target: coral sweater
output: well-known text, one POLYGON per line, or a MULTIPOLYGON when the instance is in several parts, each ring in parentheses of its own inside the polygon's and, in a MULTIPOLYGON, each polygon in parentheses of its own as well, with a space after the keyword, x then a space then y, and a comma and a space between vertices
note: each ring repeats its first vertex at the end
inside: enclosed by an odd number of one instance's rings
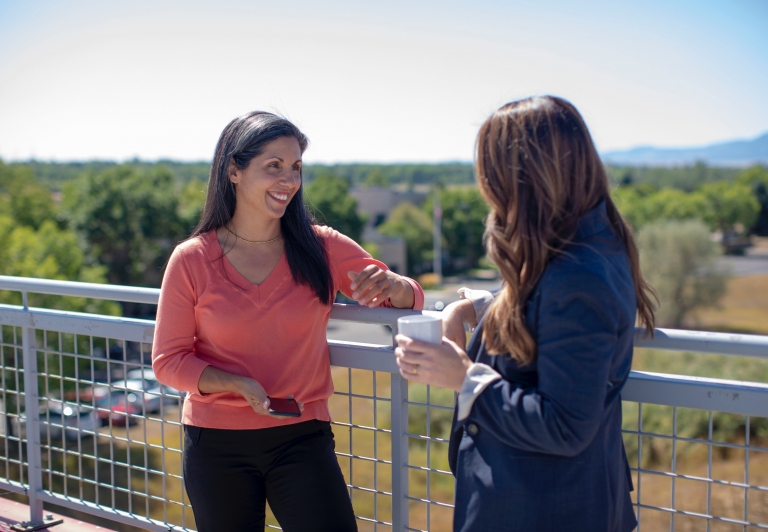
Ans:
MULTIPOLYGON (((188 393, 183 408, 182 423, 196 426, 225 429, 257 429, 291 424, 310 419, 330 421, 328 399, 333 392, 326 333, 331 307, 322 304, 310 288, 293 280, 285 254, 261 285, 252 284, 239 273, 223 255, 214 230, 180 244, 172 254, 162 283, 152 352, 153 368, 159 381, 188 393), (269 396, 281 398, 293 393, 296 400, 306 404, 301 418, 282 419, 256 414, 241 396, 230 392, 203 394, 198 389, 199 377, 208 365, 235 374, 252 377, 262 385, 269 396)), ((334 289, 348 296, 352 293, 347 271, 359 271, 371 263, 386 268, 384 264, 375 260, 355 242, 331 228, 315 226, 326 246, 334 289)), ((413 288, 416 309, 423 308, 424 294, 417 282, 407 279, 413 288)))

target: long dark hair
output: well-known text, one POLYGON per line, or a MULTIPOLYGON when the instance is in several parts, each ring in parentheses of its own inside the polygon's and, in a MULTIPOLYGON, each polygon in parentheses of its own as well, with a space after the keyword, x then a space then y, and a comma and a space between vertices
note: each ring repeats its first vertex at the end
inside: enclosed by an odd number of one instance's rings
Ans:
MULTIPOLYGON (((226 225, 231 219, 235 211, 236 200, 234 184, 229 180, 229 168, 233 162, 238 169, 245 169, 253 158, 261 154, 268 143, 283 137, 293 137, 298 141, 302 154, 308 146, 308 138, 293 124, 285 118, 264 111, 254 111, 234 119, 224 129, 218 141, 210 173, 205 203, 201 219, 190 239, 226 225)), ((333 284, 324 243, 312 226, 317 223, 303 202, 303 175, 302 183, 287 207, 281 221, 281 229, 284 240, 286 256, 294 281, 311 287, 325 306, 333 302, 333 284)))
POLYGON ((524 366, 536 358, 536 344, 523 319, 525 304, 551 258, 562 250, 573 240, 579 219, 602 201, 605 205, 611 226, 623 243, 628 256, 636 294, 640 321, 651 334, 654 326, 654 291, 641 275, 638 253, 631 229, 618 212, 609 194, 609 182, 584 120, 572 104, 558 97, 544 96, 525 99, 505 104, 481 125, 477 140, 476 172, 482 194, 492 208, 486 223, 486 247, 489 258, 498 266, 506 283, 503 292, 493 303, 486 316, 484 333, 489 354, 507 353, 524 366))

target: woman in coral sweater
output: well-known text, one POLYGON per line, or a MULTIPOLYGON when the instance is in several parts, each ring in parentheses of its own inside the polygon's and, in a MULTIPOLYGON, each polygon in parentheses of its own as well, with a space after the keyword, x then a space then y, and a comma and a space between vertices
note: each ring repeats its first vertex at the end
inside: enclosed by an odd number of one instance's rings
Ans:
POLYGON ((199 531, 263 530, 266 500, 284 530, 357 530, 345 482, 335 456, 327 398, 333 393, 326 330, 334 297, 337 290, 367 306, 423 308, 423 292, 416 282, 391 272, 350 239, 332 229, 317 225, 302 201, 302 155, 308 144, 306 136, 287 120, 266 112, 253 112, 235 119, 225 128, 216 147, 202 219, 191 237, 176 248, 170 259, 161 290, 153 349, 153 367, 160 382, 188 392, 181 415, 185 430, 184 476, 199 531), (271 401, 292 397, 301 411, 299 418, 270 414, 271 401))

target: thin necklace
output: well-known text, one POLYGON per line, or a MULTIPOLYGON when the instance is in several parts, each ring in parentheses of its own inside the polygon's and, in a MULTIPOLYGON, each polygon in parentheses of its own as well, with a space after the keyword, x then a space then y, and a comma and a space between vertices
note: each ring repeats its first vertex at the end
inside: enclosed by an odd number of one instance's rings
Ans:
POLYGON ((225 226, 226 230, 238 239, 250 244, 267 244, 275 241, 281 238, 282 234, 278 234, 277 236, 269 240, 263 241, 254 241, 246 239, 238 235, 231 230, 225 226))

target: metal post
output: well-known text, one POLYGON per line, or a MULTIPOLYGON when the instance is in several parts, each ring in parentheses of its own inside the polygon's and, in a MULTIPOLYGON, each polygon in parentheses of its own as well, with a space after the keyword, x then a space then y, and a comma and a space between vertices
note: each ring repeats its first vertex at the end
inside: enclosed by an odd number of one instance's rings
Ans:
POLYGON ((408 388, 407 381, 401 377, 399 373, 392 373, 391 378, 391 402, 392 472, 392 531, 398 531, 405 530, 408 525, 409 504, 407 499, 408 489, 408 471, 406 466, 408 462, 408 438, 406 434, 408 427, 408 388))
POLYGON ((441 237, 442 213, 440 198, 440 187, 437 183, 434 188, 433 219, 433 268, 434 274, 438 277, 437 282, 442 284, 442 260, 441 237))
MULTIPOLYGON (((30 517, 30 522, 43 522, 43 502, 37 497, 42 490, 42 469, 39 413, 37 357, 35 329, 31 327, 22 327, 22 344, 24 371, 24 385, 26 425, 28 476, 28 489, 27 494, 29 499, 30 517)), ((24 310, 28 310, 28 298, 26 292, 22 292, 24 310)))

